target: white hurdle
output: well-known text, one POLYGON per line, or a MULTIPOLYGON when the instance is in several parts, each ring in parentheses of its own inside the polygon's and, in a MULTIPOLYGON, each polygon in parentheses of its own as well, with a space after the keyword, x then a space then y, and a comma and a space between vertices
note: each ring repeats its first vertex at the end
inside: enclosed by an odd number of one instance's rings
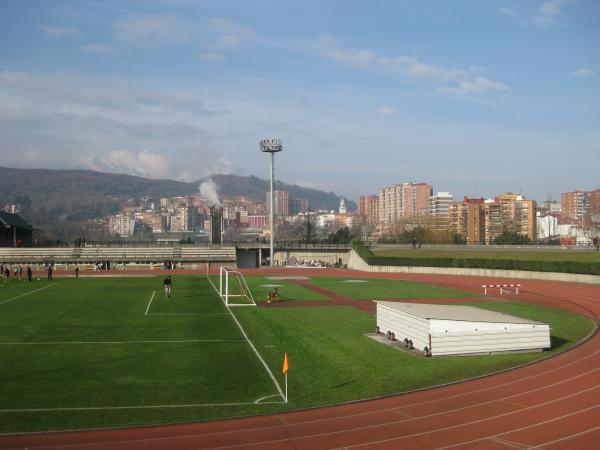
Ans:
POLYGON ((484 285, 480 286, 484 289, 484 296, 487 296, 487 289, 490 288, 499 288, 500 292, 500 295, 503 295, 505 289, 510 288, 515 288, 515 294, 517 295, 519 292, 519 288, 522 285, 518 284, 491 284, 489 285, 484 285))

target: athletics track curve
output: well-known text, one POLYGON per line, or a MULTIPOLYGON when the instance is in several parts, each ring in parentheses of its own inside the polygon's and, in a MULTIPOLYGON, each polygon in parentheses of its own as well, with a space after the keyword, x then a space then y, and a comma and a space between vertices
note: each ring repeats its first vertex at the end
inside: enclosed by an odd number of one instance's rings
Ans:
MULTIPOLYGON (((265 449, 323 449, 330 448, 359 449, 513 449, 517 448, 554 449, 600 449, 600 332, 584 343, 555 357, 513 370, 460 383, 380 399, 301 411, 200 423, 87 432, 26 435, 0 437, 0 448, 132 449, 191 449, 214 448, 265 449)), ((525 281, 517 299, 581 313, 597 321, 600 316, 600 286, 541 281, 525 281)), ((481 285, 515 281, 472 277, 427 275, 381 274, 304 269, 293 274, 405 279, 440 285, 481 293, 481 285)), ((292 275, 289 269, 261 269, 260 274, 292 275)))

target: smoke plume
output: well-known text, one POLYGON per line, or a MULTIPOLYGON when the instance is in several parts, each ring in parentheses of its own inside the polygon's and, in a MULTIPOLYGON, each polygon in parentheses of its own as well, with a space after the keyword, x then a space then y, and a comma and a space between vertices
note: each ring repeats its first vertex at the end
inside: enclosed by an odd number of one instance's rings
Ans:
POLYGON ((221 206, 221 204, 217 191, 218 190, 217 186, 212 179, 208 180, 200 184, 199 189, 201 196, 209 201, 211 205, 217 204, 217 205, 221 206))

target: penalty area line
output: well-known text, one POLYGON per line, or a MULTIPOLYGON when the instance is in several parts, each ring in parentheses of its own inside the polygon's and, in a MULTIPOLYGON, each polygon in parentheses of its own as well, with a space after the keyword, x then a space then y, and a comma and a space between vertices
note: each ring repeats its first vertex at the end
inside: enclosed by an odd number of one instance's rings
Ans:
POLYGON ((241 406, 255 406, 260 405, 285 404, 282 402, 264 402, 260 403, 254 402, 232 402, 228 403, 208 403, 186 404, 149 405, 129 406, 110 406, 88 407, 69 407, 47 408, 33 408, 11 409, 0 409, 0 413, 38 412, 69 411, 84 411, 107 410, 131 410, 154 409, 192 408, 197 407, 218 407, 241 406))
POLYGON ((145 313, 147 316, 150 309, 151 304, 155 295, 155 291, 154 290, 147 306, 145 313))
POLYGON ((192 339, 188 340, 152 340, 130 341, 59 341, 37 342, 0 342, 0 345, 8 346, 11 345, 85 345, 109 345, 132 344, 167 344, 174 343, 172 344, 187 343, 207 343, 230 342, 246 343, 245 339, 192 339))
POLYGON ((32 291, 20 295, 4 301, 0 302, 0 305, 16 300, 23 297, 34 293, 47 288, 55 285, 57 283, 52 283, 48 285, 47 285, 32 291))

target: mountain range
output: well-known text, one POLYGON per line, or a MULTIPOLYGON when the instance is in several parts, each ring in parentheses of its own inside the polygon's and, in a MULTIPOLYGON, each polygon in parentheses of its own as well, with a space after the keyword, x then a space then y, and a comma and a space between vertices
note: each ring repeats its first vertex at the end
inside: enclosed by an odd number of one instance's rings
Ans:
MULTIPOLYGON (((145 197, 155 198, 190 195, 198 192, 201 183, 210 179, 216 184, 219 195, 233 196, 242 195, 261 201, 265 201, 269 186, 269 182, 254 176, 224 175, 217 175, 191 182, 151 179, 135 176, 85 170, 23 169, 0 167, 0 205, 16 203, 23 207, 22 216, 37 228, 64 232, 79 223, 116 213, 130 200, 145 197)), ((331 193, 277 181, 274 189, 289 191, 290 198, 307 198, 311 209, 338 210, 341 196, 331 193)), ((356 203, 344 197, 348 211, 356 211, 356 203)))

